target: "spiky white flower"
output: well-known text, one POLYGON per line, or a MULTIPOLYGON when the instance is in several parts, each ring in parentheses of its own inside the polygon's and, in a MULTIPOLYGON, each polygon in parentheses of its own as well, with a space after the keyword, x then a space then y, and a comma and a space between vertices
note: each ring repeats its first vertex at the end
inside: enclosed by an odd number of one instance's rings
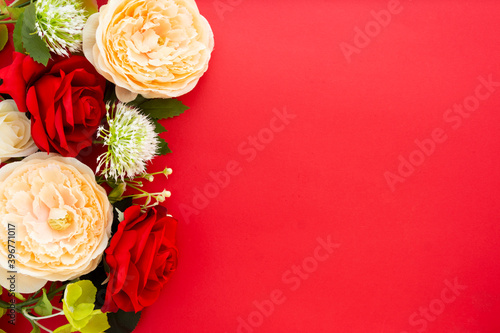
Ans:
POLYGON ((47 45, 50 51, 62 56, 68 56, 70 51, 73 53, 81 50, 83 29, 87 20, 87 15, 82 2, 79 0, 39 0, 35 2, 36 14, 36 21, 35 26, 38 34, 47 45))
POLYGON ((119 178, 123 181, 126 176, 130 178, 136 175, 144 173, 146 169, 146 163, 152 159, 158 152, 159 140, 154 125, 151 120, 137 109, 123 103, 107 105, 107 128, 102 126, 98 128, 97 137, 103 140, 103 144, 107 147, 107 151, 99 156, 97 160, 98 163, 97 172, 101 170, 101 174, 107 178, 117 180, 119 178))

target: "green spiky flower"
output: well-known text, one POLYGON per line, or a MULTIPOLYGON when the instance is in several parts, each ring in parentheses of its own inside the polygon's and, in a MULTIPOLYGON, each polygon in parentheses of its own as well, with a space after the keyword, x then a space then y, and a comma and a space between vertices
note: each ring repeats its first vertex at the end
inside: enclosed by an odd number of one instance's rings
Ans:
POLYGON ((38 34, 47 45, 50 51, 62 56, 68 56, 69 52, 73 53, 81 50, 83 29, 87 20, 87 15, 82 2, 78 0, 39 0, 35 2, 36 12, 36 21, 35 26, 38 34))
POLYGON ((123 181, 126 176, 130 178, 136 175, 144 173, 146 169, 146 163, 152 159, 158 152, 159 140, 155 131, 155 127, 150 119, 135 108, 126 104, 120 103, 117 104, 107 105, 107 128, 102 126, 98 128, 97 137, 103 140, 103 144, 107 147, 107 151, 99 156, 97 161, 98 163, 97 172, 101 171, 101 174, 110 179, 118 180, 119 178, 123 181))

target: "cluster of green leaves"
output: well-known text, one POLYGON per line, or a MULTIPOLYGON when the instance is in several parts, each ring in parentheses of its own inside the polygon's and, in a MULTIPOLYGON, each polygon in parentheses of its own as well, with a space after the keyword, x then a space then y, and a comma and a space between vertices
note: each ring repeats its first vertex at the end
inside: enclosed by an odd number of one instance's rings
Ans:
POLYGON ((23 6, 27 3, 19 4, 17 0, 9 5, 6 4, 5 0, 0 0, 0 52, 4 48, 7 43, 9 38, 9 34, 7 24, 11 23, 15 23, 24 12, 25 8, 23 6))
POLYGON ((6 24, 11 23, 15 23, 15 27, 13 33, 13 42, 16 51, 30 55, 34 60, 46 66, 50 58, 50 51, 46 44, 38 34, 35 27, 36 21, 36 12, 35 3, 30 1, 15 1, 7 6, 4 0, 0 0, 0 9, 1 13, 0 18, 4 21, 0 21, 0 46, 1 51, 8 41, 9 36, 6 24))
POLYGON ((19 18, 17 20, 13 34, 13 39, 15 51, 28 54, 33 60, 46 66, 51 56, 48 46, 46 44, 38 34, 35 26, 36 22, 36 12, 35 3, 33 3, 23 8, 24 12, 20 14, 19 18))

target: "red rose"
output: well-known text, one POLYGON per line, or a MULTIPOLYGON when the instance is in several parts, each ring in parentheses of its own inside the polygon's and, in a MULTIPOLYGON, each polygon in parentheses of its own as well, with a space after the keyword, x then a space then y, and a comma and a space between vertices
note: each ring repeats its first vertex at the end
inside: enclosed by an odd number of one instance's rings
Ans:
POLYGON ((131 206, 124 213, 124 220, 119 224, 117 232, 111 239, 110 245, 106 251, 106 261, 110 269, 109 280, 104 304, 102 308, 102 312, 115 312, 119 309, 129 312, 137 312, 155 302, 158 297, 163 286, 168 280, 177 267, 177 249, 175 245, 175 233, 177 222, 173 217, 167 215, 166 208, 159 206, 150 209, 145 213, 141 213, 140 206, 131 206))
POLYGON ((106 111, 104 101, 104 93, 106 81, 83 56, 72 56, 68 58, 59 57, 49 61, 48 65, 44 66, 36 62, 27 55, 15 52, 12 64, 0 70, 0 93, 9 94, 15 101, 20 111, 25 112, 29 111, 31 115, 31 133, 35 143, 43 151, 56 151, 65 156, 76 156, 80 150, 92 145, 93 137, 106 111))

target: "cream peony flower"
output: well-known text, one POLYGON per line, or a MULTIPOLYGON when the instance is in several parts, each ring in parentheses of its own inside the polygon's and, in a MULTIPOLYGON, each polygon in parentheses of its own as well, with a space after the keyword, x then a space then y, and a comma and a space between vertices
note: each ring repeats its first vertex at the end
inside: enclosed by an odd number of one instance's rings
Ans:
POLYGON ((102 6, 99 13, 93 14, 88 20, 83 33, 83 49, 86 57, 106 79, 116 84, 116 94, 122 102, 132 101, 139 94, 146 98, 168 98, 180 96, 192 90, 206 70, 214 45, 213 33, 208 22, 200 13, 194 0, 110 0, 107 5, 102 6))
POLYGON ((96 183, 94 174, 91 169, 76 159, 63 157, 57 154, 36 153, 19 162, 9 164, 0 169, 0 284, 10 290, 9 271, 17 271, 15 276, 16 292, 31 293, 39 289, 48 281, 63 281, 73 279, 90 272, 96 268, 106 247, 110 236, 113 217, 112 209, 104 189, 96 183), (14 249, 15 262, 10 267, 9 254, 14 249), (8 242, 9 234, 16 243, 8 242))
POLYGON ((5 100, 0 103, 0 162, 4 162, 12 157, 24 157, 36 152, 38 148, 35 144, 31 136, 31 123, 24 113, 18 111, 16 104, 13 100, 5 100))

